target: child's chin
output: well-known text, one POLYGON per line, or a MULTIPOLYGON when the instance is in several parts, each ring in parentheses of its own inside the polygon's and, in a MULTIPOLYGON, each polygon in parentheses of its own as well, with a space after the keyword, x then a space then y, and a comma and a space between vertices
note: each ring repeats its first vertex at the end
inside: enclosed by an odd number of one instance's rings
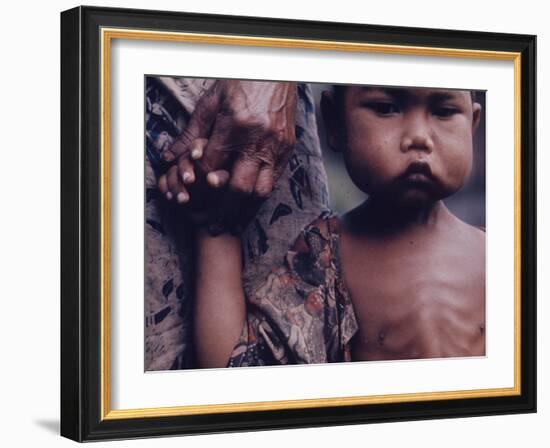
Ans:
POLYGON ((417 209, 422 209, 428 207, 438 200, 432 192, 425 189, 407 189, 398 197, 396 202, 398 207, 412 210, 417 209))

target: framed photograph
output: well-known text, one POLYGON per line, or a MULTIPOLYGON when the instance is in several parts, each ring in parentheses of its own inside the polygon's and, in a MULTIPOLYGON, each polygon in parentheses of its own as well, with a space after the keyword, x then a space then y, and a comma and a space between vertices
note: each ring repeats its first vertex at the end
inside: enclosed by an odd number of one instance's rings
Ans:
POLYGON ((536 197, 535 186, 536 36, 122 9, 79 7, 61 13, 61 435, 81 441, 536 412, 536 197))

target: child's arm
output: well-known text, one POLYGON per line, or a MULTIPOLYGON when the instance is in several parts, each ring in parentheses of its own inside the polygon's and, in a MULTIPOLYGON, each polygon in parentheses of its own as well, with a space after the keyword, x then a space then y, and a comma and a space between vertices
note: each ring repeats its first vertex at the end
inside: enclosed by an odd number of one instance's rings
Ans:
POLYGON ((241 237, 225 234, 214 237, 210 236, 206 230, 199 228, 196 235, 196 284, 194 322, 195 345, 199 366, 205 368, 226 367, 233 349, 237 343, 246 319, 246 308, 241 276, 241 237))
MULTIPOLYGON (((159 178, 159 189, 168 199, 176 198, 179 203, 188 203, 183 210, 188 217, 196 226, 195 238, 196 243, 195 266, 196 270, 194 318, 194 339, 199 366, 208 368, 219 367, 226 367, 243 331, 246 318, 246 306, 241 277, 241 238, 227 233, 213 237, 205 228, 211 218, 218 218, 220 205, 223 201, 225 188, 230 174, 224 170, 211 171, 204 177, 196 178, 193 165, 202 155, 202 148, 205 144, 206 139, 196 139, 192 145, 195 149, 200 148, 199 154, 182 154, 168 172, 159 178), (191 200, 189 191, 193 192, 191 200)), ((247 216, 257 210, 256 199, 243 197, 239 209, 242 216, 247 216)), ((225 223, 215 222, 223 227, 225 223)))

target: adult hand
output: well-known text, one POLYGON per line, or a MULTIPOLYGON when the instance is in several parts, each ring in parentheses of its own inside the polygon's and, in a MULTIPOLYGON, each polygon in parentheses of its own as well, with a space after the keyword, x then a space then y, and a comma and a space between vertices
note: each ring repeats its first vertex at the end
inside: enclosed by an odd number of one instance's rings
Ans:
POLYGON ((296 84, 287 82, 269 82, 226 80, 219 80, 200 98, 186 128, 169 150, 164 152, 163 157, 168 162, 177 160, 180 177, 186 183, 192 183, 197 178, 219 170, 225 170, 229 173, 228 186, 232 194, 227 199, 227 207, 236 207, 234 201, 243 196, 259 198, 266 198, 271 193, 274 183, 283 172, 295 142, 296 84), (195 172, 194 164, 199 173, 195 172))

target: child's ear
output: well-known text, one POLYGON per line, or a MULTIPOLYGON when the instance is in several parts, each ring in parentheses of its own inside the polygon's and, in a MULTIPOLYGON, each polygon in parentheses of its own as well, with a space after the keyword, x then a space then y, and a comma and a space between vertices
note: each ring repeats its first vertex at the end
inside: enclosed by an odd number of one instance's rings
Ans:
POLYGON ((338 112, 338 108, 336 103, 336 99, 333 91, 326 90, 322 92, 321 100, 320 102, 323 119, 325 127, 327 142, 331 149, 340 153, 343 143, 343 137, 342 118, 338 112))
POLYGON ((472 130, 472 135, 476 130, 479 124, 481 115, 481 107, 480 103, 474 102, 473 105, 473 109, 472 130))

